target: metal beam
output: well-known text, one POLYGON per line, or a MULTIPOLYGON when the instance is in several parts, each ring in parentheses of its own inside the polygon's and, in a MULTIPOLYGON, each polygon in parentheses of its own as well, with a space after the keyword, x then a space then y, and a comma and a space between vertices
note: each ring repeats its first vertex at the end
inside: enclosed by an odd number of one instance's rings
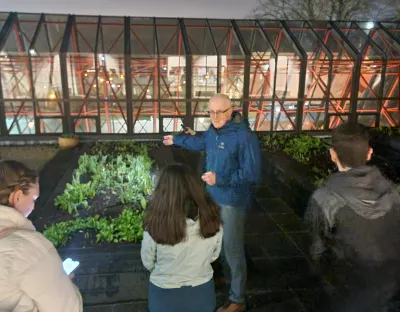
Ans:
MULTIPOLYGON (((6 122, 5 105, 3 94, 3 88, 2 84, 3 84, 1 77, 4 77, 1 73, 1 66, 0 68, 0 135, 2 136, 6 136, 8 135, 8 131, 6 122)), ((12 25, 15 19, 15 13, 10 13, 7 18, 1 30, 0 31, 0 51, 3 49, 6 41, 7 40, 12 28, 12 25)))
POLYGON ((156 50, 154 54, 157 55, 157 73, 156 71, 157 80, 155 83, 155 88, 157 88, 157 94, 158 98, 156 99, 158 104, 158 110, 159 128, 159 132, 162 133, 163 131, 163 125, 161 115, 161 107, 160 98, 161 90, 160 77, 161 73, 160 68, 160 51, 158 41, 157 24, 155 16, 153 19, 154 30, 155 50, 156 50))
POLYGON ((0 32, 0 51, 2 51, 9 36, 10 32, 11 32, 13 23, 16 21, 16 17, 17 17, 16 13, 10 13, 7 18, 0 32))
POLYGON ((31 54, 31 51, 36 51, 35 47, 36 45, 37 40, 40 33, 40 31, 45 21, 45 15, 43 12, 40 16, 40 18, 37 26, 31 41, 31 43, 29 47, 29 54, 31 54))
POLYGON ((394 41, 399 45, 400 45, 400 40, 397 39, 389 29, 380 22, 377 22, 378 26, 394 41))
POLYGON ((306 83, 307 63, 308 59, 307 54, 285 21, 281 21, 283 29, 286 34, 293 42, 295 47, 300 55, 301 60, 300 69, 299 85, 298 94, 298 102, 296 112, 296 132, 302 132, 303 111, 304 105, 305 87, 306 83))
POLYGON ((241 50, 245 57, 244 64, 244 70, 243 93, 243 102, 242 113, 244 120, 248 121, 249 104, 250 82, 250 74, 251 58, 251 54, 242 36, 236 21, 232 19, 231 23, 234 34, 240 45, 241 50))
POLYGON ((133 109, 132 86, 132 82, 131 59, 131 37, 130 39, 131 32, 130 17, 124 17, 124 52, 125 52, 124 56, 125 78, 126 99, 127 115, 127 134, 132 136, 133 132, 133 109))
POLYGON ((277 53, 273 45, 270 41, 263 28, 259 20, 256 20, 256 26, 258 27, 261 34, 261 35, 267 44, 273 55, 274 59, 278 60, 277 59, 277 53))
POLYGON ((221 91, 221 79, 220 74, 221 62, 221 58, 215 39, 214 35, 213 35, 211 26, 207 17, 206 21, 206 25, 207 27, 212 40, 214 49, 217 56, 217 93, 220 93, 221 91))
POLYGON ((349 51, 353 56, 355 60, 355 65, 353 73, 352 82, 352 88, 350 98, 350 102, 351 108, 349 118, 349 123, 357 123, 357 106, 359 87, 361 71, 362 56, 354 46, 347 38, 344 34, 332 20, 329 23, 335 31, 336 34, 339 35, 342 40, 347 44, 350 49, 349 51))
POLYGON ((96 128, 96 133, 99 134, 101 133, 101 128, 100 109, 100 99, 99 88, 100 90, 99 83, 99 78, 98 80, 99 71, 98 73, 99 65, 98 54, 99 42, 101 27, 101 16, 98 16, 97 27, 96 35, 95 40, 94 56, 95 64, 95 79, 96 83, 97 107, 96 128))
POLYGON ((186 103, 186 116, 185 121, 190 128, 194 129, 194 119, 192 115, 192 87, 192 54, 188 38, 184 21, 181 17, 179 20, 180 28, 181 33, 185 49, 186 54, 185 59, 186 59, 185 74, 185 81, 186 103))
POLYGON ((63 119, 63 133, 73 133, 73 121, 71 117, 70 110, 69 88, 68 85, 68 73, 66 55, 69 47, 69 43, 72 31, 73 26, 75 22, 75 15, 69 15, 67 21, 64 33, 62 42, 60 48, 60 69, 63 99, 64 114, 63 119))

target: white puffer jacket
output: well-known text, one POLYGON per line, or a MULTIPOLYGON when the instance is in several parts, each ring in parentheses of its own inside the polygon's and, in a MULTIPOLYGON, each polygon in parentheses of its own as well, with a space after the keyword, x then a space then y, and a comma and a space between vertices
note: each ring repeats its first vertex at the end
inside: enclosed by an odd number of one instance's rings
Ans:
POLYGON ((79 312, 83 311, 81 294, 63 270, 61 259, 50 241, 45 238, 42 234, 36 231, 32 223, 15 209, 0 205, 0 232, 4 229, 14 228, 13 232, 6 236, 0 238, 0 312, 79 312))

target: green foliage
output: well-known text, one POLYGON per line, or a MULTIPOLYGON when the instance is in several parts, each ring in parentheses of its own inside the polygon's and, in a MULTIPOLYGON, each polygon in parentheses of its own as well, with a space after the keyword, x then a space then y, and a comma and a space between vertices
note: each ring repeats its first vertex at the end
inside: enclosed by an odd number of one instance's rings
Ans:
POLYGON ((63 134, 59 136, 62 138, 78 138, 78 135, 70 133, 66 133, 68 134, 63 134))
POLYGON ((86 199, 93 199, 96 194, 96 189, 94 184, 90 181, 87 183, 80 183, 80 172, 75 172, 73 179, 71 184, 67 183, 64 193, 55 199, 55 205, 59 207, 63 210, 75 216, 79 215, 78 208, 82 208, 86 209, 90 207, 86 199))
POLYGON ((144 208, 143 198, 152 192, 153 184, 151 178, 150 172, 153 162, 149 156, 147 146, 143 144, 134 144, 128 141, 124 141, 119 144, 113 143, 115 149, 111 149, 110 142, 99 142, 92 148, 101 154, 95 155, 83 154, 78 161, 78 168, 74 171, 74 175, 72 183, 67 185, 64 193, 59 196, 55 199, 55 205, 65 211, 75 216, 79 215, 79 209, 86 208, 90 208, 87 200, 92 199, 96 196, 96 192, 100 192, 104 193, 109 192, 115 194, 119 191, 119 197, 122 204, 131 204, 138 203, 144 208), (90 176, 90 181, 86 183, 81 183, 81 176, 86 175, 90 176), (111 151, 115 156, 106 155, 102 154, 111 151), (135 150, 136 156, 130 153, 135 150))
POLYGON ((128 242, 126 243, 138 242, 142 239, 143 233, 142 224, 143 212, 140 212, 131 208, 125 208, 122 212, 119 217, 111 219, 109 218, 101 218, 97 215, 94 217, 90 217, 82 219, 80 218, 55 224, 49 227, 44 231, 44 235, 52 242, 55 247, 60 247, 66 244, 73 234, 77 231, 86 231, 92 229, 96 235, 96 242, 101 243, 107 242, 110 243, 115 243, 128 242))
POLYGON ((322 157, 326 156, 328 149, 328 145, 323 140, 307 135, 302 134, 298 135, 290 134, 285 134, 273 133, 275 134, 265 135, 260 137, 261 146, 265 149, 274 152, 281 151, 288 155, 300 163, 308 166, 311 168, 311 172, 314 178, 314 184, 319 187, 327 177, 332 173, 331 169, 323 167, 321 163, 318 160, 322 157))
POLYGON ((390 136, 399 136, 400 134, 400 128, 398 127, 385 127, 381 126, 373 129, 375 130, 375 131, 382 134, 390 136))
POLYGON ((150 174, 153 162, 148 153, 148 149, 159 146, 155 144, 144 144, 127 141, 120 142, 100 142, 96 144, 85 154, 79 158, 78 167, 74 172, 71 184, 67 184, 63 194, 59 195, 55 200, 56 206, 72 215, 75 219, 55 224, 46 229, 45 234, 56 246, 65 245, 73 234, 79 230, 85 231, 90 229, 96 232, 96 241, 114 243, 123 242, 138 242, 142 236, 142 217, 147 205, 147 196, 153 191, 153 182, 150 174), (119 217, 112 219, 98 216, 85 218, 79 218, 81 209, 86 209, 90 214, 90 201, 95 198, 97 194, 114 194, 121 204, 136 208, 125 208, 119 217))

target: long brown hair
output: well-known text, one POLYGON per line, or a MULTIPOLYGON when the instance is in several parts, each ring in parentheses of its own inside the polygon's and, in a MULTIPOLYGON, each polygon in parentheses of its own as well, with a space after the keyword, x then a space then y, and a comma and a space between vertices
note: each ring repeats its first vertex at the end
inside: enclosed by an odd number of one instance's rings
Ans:
POLYGON ((189 167, 181 164, 174 164, 168 166, 163 170, 155 190, 153 196, 148 205, 144 218, 143 226, 145 231, 149 233, 156 243, 166 245, 174 245, 183 241, 186 236, 186 219, 189 218, 195 220, 199 219, 200 225, 200 235, 204 238, 213 237, 220 229, 222 222, 220 214, 220 209, 206 193, 200 181, 189 167))
POLYGON ((38 177, 36 171, 30 169, 21 163, 13 160, 4 160, 0 162, 0 205, 9 205, 9 197, 11 193, 17 190, 21 190, 25 194, 27 194, 32 184, 37 183, 38 177))

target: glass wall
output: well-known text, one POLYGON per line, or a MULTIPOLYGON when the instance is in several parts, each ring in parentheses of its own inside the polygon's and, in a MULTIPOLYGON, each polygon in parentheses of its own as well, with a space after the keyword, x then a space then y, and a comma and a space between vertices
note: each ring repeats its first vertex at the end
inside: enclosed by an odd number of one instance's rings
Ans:
POLYGON ((0 133, 2 137, 21 135, 43 136, 68 132, 83 135, 105 134, 121 136, 178 132, 183 123, 203 132, 209 127, 208 100, 214 93, 224 93, 230 97, 235 108, 248 118, 251 128, 256 131, 328 131, 346 120, 356 120, 368 126, 399 126, 400 28, 399 23, 359 22, 233 20, 89 16, 40 14, 0 13, 0 133))

